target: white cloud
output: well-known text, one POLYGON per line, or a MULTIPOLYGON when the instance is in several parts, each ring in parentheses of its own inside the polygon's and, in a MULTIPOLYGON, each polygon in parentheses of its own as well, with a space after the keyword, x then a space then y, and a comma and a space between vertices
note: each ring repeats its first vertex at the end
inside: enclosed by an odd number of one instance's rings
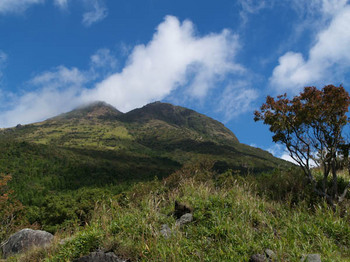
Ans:
POLYGON ((0 3, 0 14, 13 13, 20 13, 26 10, 30 5, 42 3, 45 1, 43 0, 1 0, 0 3))
MULTIPOLYGON (((88 27, 95 23, 100 21, 107 17, 108 13, 108 10, 104 4, 102 0, 80 0, 80 2, 85 4, 89 10, 83 14, 82 23, 84 26, 88 27)), ((23 13, 32 5, 44 3, 47 0, 0 0, 0 15, 3 14, 23 13)), ((54 5, 61 9, 67 9, 70 0, 53 0, 54 5)))
POLYGON ((13 103, 16 103, 16 106, 11 110, 2 113, 0 117, 0 126, 13 126, 19 124, 23 124, 30 123, 48 118, 50 117, 69 110, 73 107, 76 107, 78 104, 78 99, 71 99, 75 97, 79 98, 78 97, 78 90, 72 87, 62 91, 52 88, 45 88, 37 92, 30 92, 23 95, 19 97, 13 98, 13 103), (71 98, 68 101, 67 98, 71 98))
POLYGON ((256 14, 261 10, 265 8, 271 7, 273 5, 274 1, 270 0, 269 1, 263 0, 238 0, 238 2, 241 8, 241 10, 239 13, 242 21, 242 25, 245 25, 248 21, 248 16, 252 14, 256 14))
POLYGON ((5 67, 7 59, 7 54, 1 50, 0 49, 0 81, 3 75, 3 72, 2 74, 1 70, 5 67))
POLYGON ((292 158, 287 150, 283 145, 279 144, 275 144, 273 145, 267 149, 266 150, 270 153, 276 157, 280 158, 287 161, 291 162, 297 165, 299 164, 292 158))
POLYGON ((333 15, 329 25, 318 33, 315 40, 315 44, 311 47, 306 58, 300 53, 292 52, 288 52, 279 58, 279 65, 273 71, 270 81, 270 85, 276 89, 285 91, 286 90, 296 93, 305 86, 310 85, 326 84, 342 80, 350 67, 350 5, 344 5, 345 1, 330 1, 323 1, 323 12, 333 15), (330 4, 334 2, 335 6, 330 4))
MULTIPOLYGON (((274 145, 264 150, 266 150, 276 157, 277 157, 290 162, 294 164, 299 165, 290 155, 290 154, 284 145, 280 144, 274 144, 274 145)), ((316 167, 318 166, 316 162, 313 160, 311 158, 309 163, 311 167, 316 167)))
POLYGON ((222 94, 220 98, 219 106, 217 110, 219 112, 223 112, 225 121, 228 121, 237 116, 252 110, 254 101, 258 98, 258 92, 254 89, 250 87, 250 83, 242 80, 232 84, 228 85, 222 94))
POLYGON ((193 24, 189 21, 185 21, 181 24, 176 17, 167 16, 164 22, 159 25, 151 41, 146 45, 139 45, 134 48, 128 60, 127 64, 121 72, 112 75, 97 85, 95 89, 91 90, 87 90, 84 94, 84 99, 89 100, 103 100, 115 106, 120 110, 127 111, 134 108, 155 100, 161 100, 178 87, 188 84, 188 95, 199 98, 205 96, 208 90, 213 87, 214 82, 229 73, 239 72, 243 69, 232 61, 238 46, 238 38, 226 30, 219 34, 211 34, 201 37, 195 35, 193 24))
POLYGON ((76 68, 72 68, 70 69, 63 66, 60 66, 51 71, 45 72, 35 77, 26 84, 38 89, 23 93, 22 95, 8 94, 3 99, 2 103, 11 108, 10 110, 3 112, 0 116, 0 126, 13 126, 20 123, 23 124, 45 119, 71 109, 72 107, 76 107, 80 102, 79 95, 83 86, 88 80, 88 74, 81 72, 76 68))
POLYGON ((88 81, 87 75, 82 72, 76 68, 72 68, 70 69, 63 66, 58 66, 57 68, 52 71, 50 71, 44 72, 37 76, 33 78, 30 82, 35 85, 38 86, 53 87, 55 88, 67 85, 81 86, 83 84, 88 81))
POLYGON ((90 58, 91 62, 91 66, 95 68, 104 68, 115 69, 117 65, 117 59, 112 55, 110 50, 106 48, 103 48, 98 50, 97 51, 94 55, 93 54, 90 58))
MULTIPOLYGON (((176 17, 168 16, 158 27, 151 41, 147 44, 134 47, 124 68, 118 73, 114 73, 102 81, 95 83, 98 79, 104 76, 103 72, 115 70, 116 61, 109 49, 99 49, 90 59, 90 67, 86 71, 75 68, 70 68, 59 66, 50 71, 44 72, 36 76, 26 83, 37 89, 30 92, 25 92, 21 95, 13 96, 5 102, 10 109, 0 114, 0 126, 12 126, 19 123, 23 124, 38 121, 68 110, 82 103, 101 100, 111 104, 120 110, 127 111, 151 102, 164 99, 173 91, 181 87, 187 89, 186 94, 194 99, 200 99, 207 95, 210 90, 215 87, 217 81, 225 80, 226 75, 241 74, 244 69, 234 62, 234 57, 239 46, 237 37, 225 29, 220 33, 201 36, 196 35, 192 22, 185 20, 182 24, 176 17)), ((227 95, 239 95, 247 101, 254 97, 254 91, 240 89, 239 94, 235 93, 235 88, 226 88, 227 95)), ((233 114, 238 114, 233 110, 239 110, 233 104, 226 103, 233 114)), ((241 103, 239 109, 243 112, 249 104, 241 103)))
POLYGON ((108 13, 108 12, 107 8, 103 5, 103 3, 98 0, 92 0, 91 4, 92 8, 92 10, 83 14, 83 18, 82 21, 83 25, 87 26, 88 27, 95 23, 100 21, 107 17, 108 13))
POLYGON ((63 9, 67 8, 68 4, 68 0, 54 0, 54 4, 59 7, 63 9))

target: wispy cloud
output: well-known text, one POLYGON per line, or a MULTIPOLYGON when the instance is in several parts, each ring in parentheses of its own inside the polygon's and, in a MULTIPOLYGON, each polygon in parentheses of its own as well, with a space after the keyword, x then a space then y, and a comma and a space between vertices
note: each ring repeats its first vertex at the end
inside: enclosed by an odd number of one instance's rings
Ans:
POLYGON ((348 28, 350 24, 350 5, 346 4, 347 1, 322 1, 322 12, 332 17, 330 21, 326 27, 319 30, 315 38, 315 43, 310 49, 307 58, 301 53, 290 51, 286 53, 279 58, 279 65, 274 68, 270 81, 270 85, 274 88, 280 91, 290 91, 295 93, 307 85, 329 84, 333 82, 337 83, 343 79, 347 71, 350 67, 350 55, 348 51, 350 44, 350 32, 348 28))
POLYGON ((106 48, 101 48, 94 54, 90 57, 91 63, 92 68, 102 68, 115 69, 117 65, 117 59, 112 55, 110 50, 106 48))
MULTIPOLYGON (((80 0, 80 2, 85 5, 88 11, 83 14, 82 20, 82 24, 87 27, 91 26, 93 24, 101 21, 108 16, 108 10, 105 5, 103 0, 80 0)), ((45 3, 47 0, 0 0, 0 14, 17 14, 25 12, 30 6, 37 4, 45 3)), ((68 5, 71 0, 52 0, 52 3, 57 7, 64 10, 68 8, 68 5)))
MULTIPOLYGON (((266 149, 265 150, 269 152, 276 157, 280 158, 287 161, 291 162, 297 165, 299 164, 291 157, 291 156, 289 152, 284 145, 280 144, 275 144, 270 147, 266 149)), ((309 163, 311 167, 317 167, 318 165, 314 160, 310 159, 309 161, 310 161, 309 163)))
POLYGON ((60 8, 63 9, 67 8, 69 0, 54 0, 54 4, 60 8))
POLYGON ((241 9, 239 13, 241 18, 242 25, 244 26, 248 21, 249 14, 250 15, 259 13, 259 11, 265 8, 271 7, 274 3, 274 1, 272 0, 267 1, 263 0, 239 0, 237 1, 241 9))
POLYGON ((280 158, 287 161, 291 162, 297 165, 298 163, 292 158, 287 150, 284 145, 278 144, 274 144, 274 145, 266 149, 264 150, 266 150, 270 153, 276 157, 280 158))
POLYGON ((17 13, 19 13, 23 12, 29 7, 34 4, 44 3, 44 0, 1 0, 0 3, 0 14, 17 13))
POLYGON ((1 50, 0 51, 0 82, 1 80, 3 75, 2 71, 6 64, 7 58, 7 54, 1 50))
POLYGON ((83 18, 82 21, 83 25, 84 25, 88 27, 97 22, 101 21, 106 18, 108 14, 108 10, 100 0, 91 0, 91 10, 83 14, 83 18))
POLYGON ((30 81, 31 84, 38 86, 50 86, 50 88, 58 88, 66 85, 81 86, 88 80, 88 76, 76 68, 74 68, 74 67, 70 69, 63 66, 58 66, 58 67, 51 71, 44 72, 36 76, 31 80, 30 81))
MULTIPOLYGON (((27 83, 36 87, 35 91, 16 96, 8 99, 7 104, 12 106, 0 115, 0 126, 8 126, 38 121, 68 110, 81 103, 99 100, 106 101, 124 112, 153 101, 163 99, 172 94, 172 91, 182 88, 186 88, 186 94, 194 99, 201 99, 207 96, 210 90, 215 87, 218 82, 225 81, 226 77, 233 74, 240 74, 245 69, 235 62, 235 56, 239 47, 238 37, 227 30, 202 36, 196 34, 192 22, 187 20, 181 23, 176 17, 167 16, 163 22, 159 25, 151 41, 144 45, 135 46, 132 50, 125 66, 120 72, 115 73, 116 60, 108 49, 100 49, 91 57, 89 70, 82 70, 60 66, 49 71, 41 73, 27 83), (109 76, 103 80, 99 81, 104 75, 105 70, 109 71, 109 76)), ((240 89, 239 92, 243 99, 249 100, 255 96, 253 91, 240 89)), ((226 90, 230 96, 236 89, 232 87, 226 90)), ((231 105, 231 111, 234 115, 235 106, 231 105)), ((246 105, 241 105, 241 112, 245 110, 246 105)))
POLYGON ((232 83, 226 87, 220 98, 219 106, 217 109, 218 112, 222 112, 224 115, 224 120, 228 121, 244 113, 252 111, 254 107, 254 103, 258 97, 258 93, 257 90, 253 89, 250 82, 245 80, 239 80, 238 82, 232 83))

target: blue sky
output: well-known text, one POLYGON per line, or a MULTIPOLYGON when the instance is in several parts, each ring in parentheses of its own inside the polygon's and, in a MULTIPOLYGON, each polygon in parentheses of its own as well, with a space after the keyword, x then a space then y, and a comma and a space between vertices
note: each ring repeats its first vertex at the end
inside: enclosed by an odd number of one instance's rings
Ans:
POLYGON ((267 95, 287 94, 291 96, 297 94, 306 86, 314 85, 320 88, 327 84, 342 85, 350 92, 350 2, 345 0, 203 0, 199 1, 139 0, 0 0, 0 128, 40 121, 92 101, 103 100, 125 112, 154 101, 163 101, 190 108, 219 120, 234 132, 241 142, 268 150, 280 157, 287 157, 282 147, 274 145, 267 126, 253 121, 253 111, 263 103, 267 95))

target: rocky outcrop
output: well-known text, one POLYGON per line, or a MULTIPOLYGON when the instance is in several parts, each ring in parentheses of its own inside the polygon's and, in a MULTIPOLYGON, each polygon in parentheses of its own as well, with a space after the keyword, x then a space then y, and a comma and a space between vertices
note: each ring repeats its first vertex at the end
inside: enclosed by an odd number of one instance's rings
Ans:
POLYGON ((26 228, 21 230, 10 236, 8 240, 2 245, 2 253, 5 258, 13 254, 16 254, 27 250, 35 246, 42 247, 46 246, 51 243, 52 239, 53 239, 53 235, 47 232, 39 230, 34 230, 26 228))

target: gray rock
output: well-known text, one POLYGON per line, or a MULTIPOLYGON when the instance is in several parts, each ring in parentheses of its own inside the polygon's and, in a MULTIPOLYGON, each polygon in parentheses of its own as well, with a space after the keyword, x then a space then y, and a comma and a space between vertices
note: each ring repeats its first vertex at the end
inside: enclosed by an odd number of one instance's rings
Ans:
POLYGON ((267 258, 271 261, 273 261, 277 259, 277 255, 274 253, 275 252, 269 249, 265 249, 265 251, 264 251, 267 258))
POLYGON ((75 260, 73 261, 76 262, 126 262, 126 260, 123 260, 118 257, 115 253, 111 252, 106 253, 102 252, 92 252, 90 254, 75 260))
POLYGON ((318 254, 309 254, 305 256, 300 260, 303 262, 321 262, 321 256, 318 254))
POLYGON ((19 253, 27 250, 35 246, 39 247, 43 247, 49 245, 53 238, 53 235, 47 232, 39 230, 33 230, 26 228, 28 229, 23 229, 10 236, 8 240, 3 244, 2 249, 3 256, 6 258, 11 255, 19 253))
POLYGON ((251 256, 249 260, 249 262, 264 262, 268 260, 266 258, 265 255, 259 254, 255 254, 251 256))
POLYGON ((193 215, 190 213, 188 213, 183 215, 178 219, 176 221, 176 225, 178 226, 182 226, 189 223, 193 221, 193 215))
POLYGON ((168 239, 171 236, 172 232, 170 228, 167 224, 163 224, 161 227, 160 233, 164 236, 164 238, 168 239))

